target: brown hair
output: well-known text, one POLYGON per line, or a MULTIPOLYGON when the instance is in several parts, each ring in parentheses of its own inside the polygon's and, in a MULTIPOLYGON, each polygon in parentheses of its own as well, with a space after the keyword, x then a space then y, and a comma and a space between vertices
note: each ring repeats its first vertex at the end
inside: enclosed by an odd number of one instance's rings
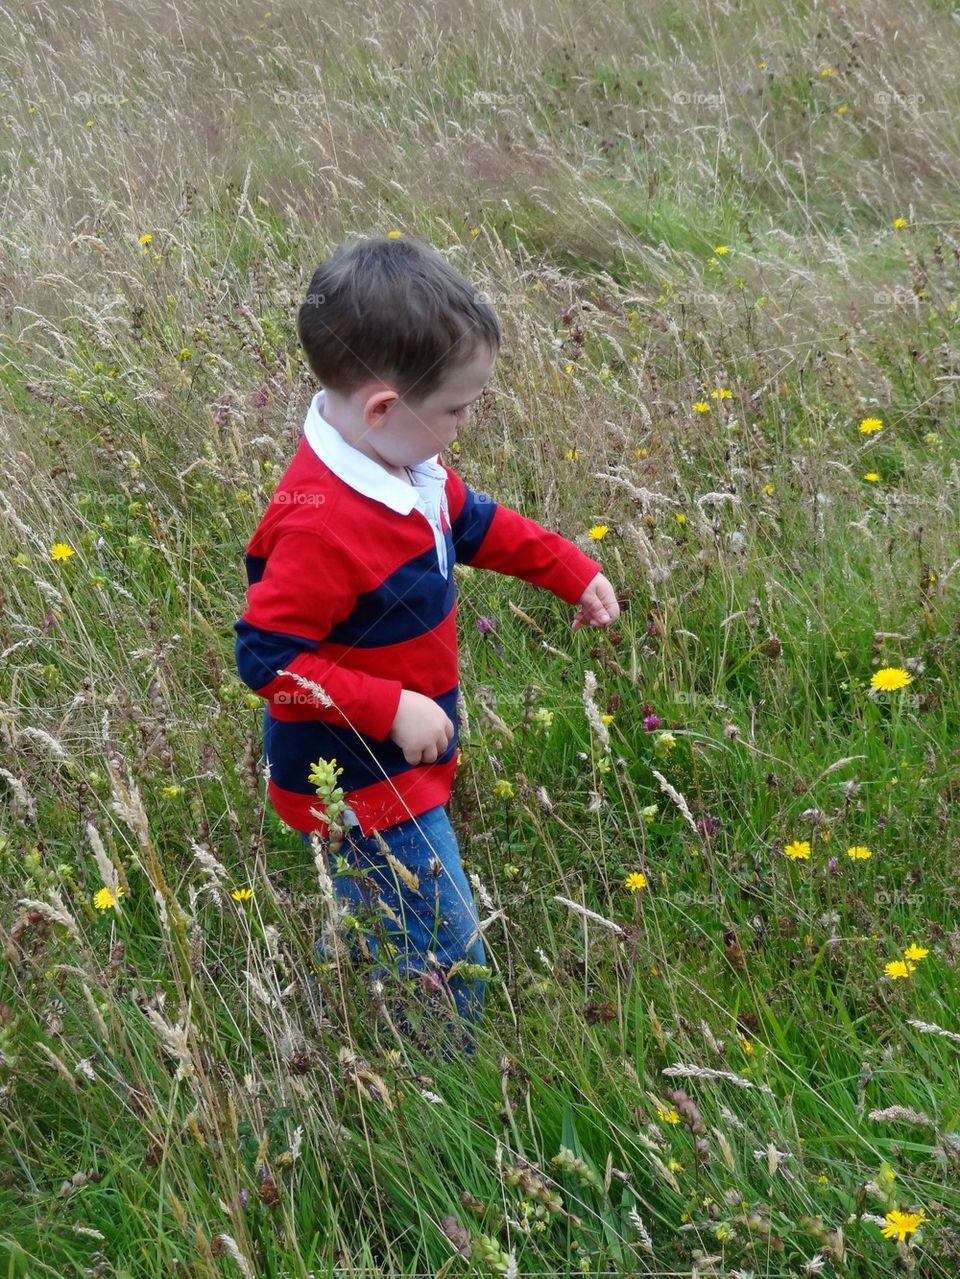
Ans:
POLYGON ((297 317, 297 334, 310 368, 323 386, 347 395, 369 380, 387 379, 407 402, 419 403, 441 385, 451 371, 470 359, 481 341, 497 352, 502 336, 494 310, 487 299, 433 247, 412 237, 377 236, 343 243, 315 271, 297 317))

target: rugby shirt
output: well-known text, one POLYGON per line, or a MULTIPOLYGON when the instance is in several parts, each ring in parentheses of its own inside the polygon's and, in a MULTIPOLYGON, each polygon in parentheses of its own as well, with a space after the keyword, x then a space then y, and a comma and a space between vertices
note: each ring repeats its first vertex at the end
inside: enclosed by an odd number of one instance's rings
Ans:
POLYGON ((279 817, 296 831, 326 831, 323 806, 308 778, 311 762, 336 759, 347 809, 343 818, 356 823, 365 837, 448 801, 459 754, 459 683, 454 562, 517 576, 575 605, 602 567, 571 542, 469 486, 437 456, 408 470, 409 485, 349 444, 323 416, 324 390, 310 401, 295 455, 283 474, 246 548, 247 608, 234 625, 236 666, 243 683, 264 699, 263 740, 268 799, 279 817), (389 735, 403 689, 411 689, 435 700, 453 723, 454 736, 433 764, 410 765, 389 735), (281 669, 319 684, 333 704, 328 706, 281 669))

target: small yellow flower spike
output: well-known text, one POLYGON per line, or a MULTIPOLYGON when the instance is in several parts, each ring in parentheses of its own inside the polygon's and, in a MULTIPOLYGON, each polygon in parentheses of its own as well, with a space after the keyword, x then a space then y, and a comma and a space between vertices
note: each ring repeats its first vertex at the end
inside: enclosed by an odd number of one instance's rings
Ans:
POLYGON ((493 794, 499 798, 509 799, 514 797, 514 788, 508 780, 500 779, 493 784, 492 789, 493 794))

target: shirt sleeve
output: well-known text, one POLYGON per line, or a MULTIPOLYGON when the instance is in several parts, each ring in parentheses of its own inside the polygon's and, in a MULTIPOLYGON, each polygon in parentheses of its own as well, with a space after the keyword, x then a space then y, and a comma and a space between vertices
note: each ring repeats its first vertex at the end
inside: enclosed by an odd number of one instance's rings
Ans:
POLYGON ((310 718, 352 727, 375 740, 386 740, 393 723, 403 687, 398 679, 376 677, 324 657, 321 642, 336 624, 348 617, 357 600, 346 572, 324 572, 324 565, 330 563, 331 550, 321 538, 299 531, 281 535, 265 560, 261 577, 247 587, 247 609, 233 627, 236 634, 235 659, 239 676, 252 691, 275 703, 307 708, 310 718), (288 675, 277 675, 280 670, 290 671, 320 686, 333 705, 327 705, 288 675))
POLYGON ((602 571, 602 566, 583 553, 575 544, 484 494, 473 491, 454 471, 448 470, 447 491, 455 553, 458 562, 511 575, 548 590, 569 604, 578 604, 588 583, 602 571))

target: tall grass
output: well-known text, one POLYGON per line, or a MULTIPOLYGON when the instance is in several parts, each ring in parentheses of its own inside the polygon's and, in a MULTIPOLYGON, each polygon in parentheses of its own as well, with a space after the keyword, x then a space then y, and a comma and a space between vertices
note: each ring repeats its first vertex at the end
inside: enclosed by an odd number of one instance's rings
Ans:
POLYGON ((958 591, 957 120, 956 13, 947 5, 809 5, 357 6, 102 2, 3 6, 0 282, 0 733, 0 1253, 13 1276, 600 1274, 954 1276, 960 1256, 958 591), (599 555, 624 604, 615 630, 570 633, 568 608, 522 582, 458 566, 463 756, 451 808, 479 905, 492 976, 476 1061, 444 1060, 432 1021, 418 1038, 396 1034, 392 1000, 425 1017, 424 993, 351 967, 324 848, 314 858, 263 802, 259 702, 236 678, 230 625, 244 608, 243 548, 296 443, 312 384, 297 349, 292 317, 314 265, 346 234, 394 229, 430 240, 492 298, 507 334, 495 378, 451 459, 468 481, 599 555), (926 1218, 900 1241, 882 1235, 893 1210, 926 1218), (908 672, 907 686, 879 693, 870 681, 884 667, 908 672), (320 965, 313 944, 323 934, 335 957, 320 965))

